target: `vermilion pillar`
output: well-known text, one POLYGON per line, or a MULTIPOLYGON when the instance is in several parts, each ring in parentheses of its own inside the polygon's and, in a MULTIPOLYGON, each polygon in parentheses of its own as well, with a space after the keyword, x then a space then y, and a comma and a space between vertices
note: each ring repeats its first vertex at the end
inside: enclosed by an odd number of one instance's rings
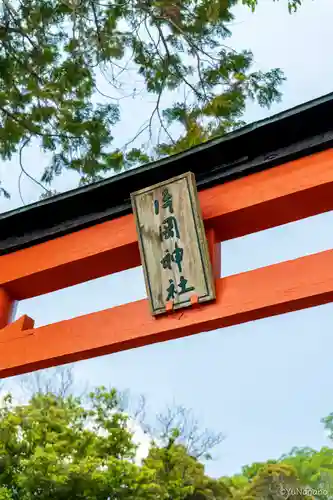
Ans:
POLYGON ((13 308, 13 301, 5 290, 5 289, 0 287, 0 328, 4 327, 10 322, 12 314, 13 308))

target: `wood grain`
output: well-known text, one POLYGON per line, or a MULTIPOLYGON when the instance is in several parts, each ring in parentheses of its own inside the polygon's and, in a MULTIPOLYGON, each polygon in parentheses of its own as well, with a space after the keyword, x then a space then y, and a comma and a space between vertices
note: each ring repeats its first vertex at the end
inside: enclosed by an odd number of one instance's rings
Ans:
POLYGON ((159 184, 147 188, 131 194, 132 204, 136 222, 141 259, 152 315, 164 314, 167 310, 191 306, 191 296, 196 295, 199 303, 215 300, 215 289, 206 236, 196 189, 195 176, 191 173, 186 173, 159 184))

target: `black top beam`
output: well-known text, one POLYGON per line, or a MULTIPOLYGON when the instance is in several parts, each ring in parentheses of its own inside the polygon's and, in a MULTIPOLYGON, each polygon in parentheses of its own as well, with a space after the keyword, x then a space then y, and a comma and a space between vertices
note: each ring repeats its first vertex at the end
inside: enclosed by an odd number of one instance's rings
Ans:
POLYGON ((121 174, 83 188, 79 188, 56 196, 0 215, 0 255, 40 243, 89 226, 127 214, 131 212, 130 193, 191 170, 195 175, 199 191, 206 188, 273 167, 282 163, 333 147, 333 93, 325 96, 264 120, 254 123, 220 138, 215 139, 177 155, 144 166, 121 174))

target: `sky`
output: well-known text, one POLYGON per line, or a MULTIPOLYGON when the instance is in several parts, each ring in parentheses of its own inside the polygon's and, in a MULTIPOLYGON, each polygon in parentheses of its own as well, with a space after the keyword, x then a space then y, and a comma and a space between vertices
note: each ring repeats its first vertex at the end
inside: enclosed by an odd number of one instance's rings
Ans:
MULTIPOLYGON (((277 458, 295 446, 309 446, 317 448, 327 443, 321 419, 333 410, 333 393, 330 385, 333 375, 332 351, 333 304, 323 306, 248 323, 190 337, 76 363, 74 370, 78 384, 115 386, 121 390, 129 389, 133 395, 146 395, 150 417, 177 403, 191 409, 204 427, 225 434, 225 439, 214 454, 214 460, 207 464, 207 472, 214 476, 237 473, 242 466, 255 461, 277 458)), ((236 49, 251 48, 254 53, 256 67, 265 70, 275 67, 282 67, 288 79, 283 86, 283 100, 268 111, 250 104, 245 119, 252 122, 333 91, 333 61, 330 46, 333 6, 332 0, 306 0, 297 15, 287 15, 286 0, 274 3, 270 0, 261 0, 255 16, 243 8, 237 9, 237 17, 233 26, 233 37, 228 43, 236 49)), ((301 221, 222 243, 222 276, 229 275, 328 249, 333 247, 333 213, 328 213, 301 221)), ((142 268, 138 268, 19 303, 15 317, 26 314, 34 318, 38 326, 137 300, 146 297, 142 268)), ((115 135, 118 141, 126 141, 140 125, 144 112, 149 113, 152 104, 138 97, 124 106, 122 123, 118 126, 115 135)), ((4 212, 21 204, 17 189, 18 165, 15 159, 9 164, 0 164, 0 175, 4 185, 13 194, 10 201, 0 198, 0 211, 4 212)), ((31 173, 38 175, 46 161, 35 147, 26 153, 25 161, 31 173)), ((34 184, 24 178, 22 189, 26 203, 37 199, 40 193, 34 184)), ((74 174, 67 174, 57 181, 57 190, 73 189, 77 180, 74 174)), ((6 380, 7 388, 15 388, 16 378, 6 380)))

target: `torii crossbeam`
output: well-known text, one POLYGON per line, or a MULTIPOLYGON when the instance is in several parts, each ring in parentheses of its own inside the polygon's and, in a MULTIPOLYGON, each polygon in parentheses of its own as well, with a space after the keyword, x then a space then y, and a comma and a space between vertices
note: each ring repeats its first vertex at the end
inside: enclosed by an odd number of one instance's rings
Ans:
POLYGON ((250 126, 182 154, 93 185, 4 214, 0 218, 0 378, 189 335, 326 303, 333 300, 333 250, 327 251, 228 277, 221 278, 220 242, 333 210, 333 94, 264 121, 250 126), (130 212, 130 192, 179 174, 191 170, 196 176, 199 198, 216 278, 216 301, 157 318, 152 317, 146 299, 38 328, 26 315, 10 324, 13 302, 40 295, 140 265, 140 261, 134 217, 130 212))

